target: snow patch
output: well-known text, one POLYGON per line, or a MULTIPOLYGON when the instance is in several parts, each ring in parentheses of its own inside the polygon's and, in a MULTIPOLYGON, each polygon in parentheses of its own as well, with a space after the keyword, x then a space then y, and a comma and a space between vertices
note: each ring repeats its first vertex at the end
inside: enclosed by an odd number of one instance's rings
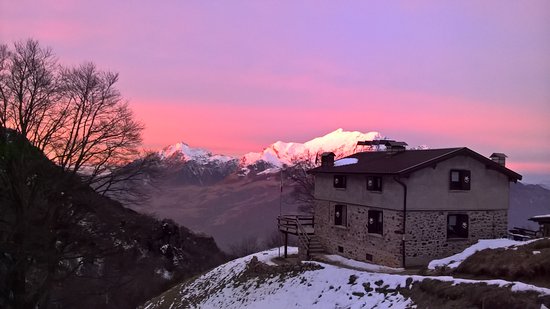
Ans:
POLYGON ((173 273, 163 268, 164 269, 157 269, 156 268, 155 273, 159 275, 164 279, 167 280, 171 280, 173 277, 173 273))
POLYGON ((276 168, 269 168, 263 171, 258 173, 257 175, 276 174, 275 173, 281 172, 279 171, 282 169, 274 167, 276 168))
POLYGON ((358 163, 358 159, 356 158, 342 158, 344 159, 336 160, 334 163, 334 165, 335 167, 349 165, 357 164, 358 163))
MULTIPOLYGON (((264 251, 254 254, 250 255, 252 256, 256 256, 258 259, 258 261, 272 266, 277 265, 276 263, 272 261, 273 259, 278 257, 282 257, 284 253, 284 247, 278 247, 280 248, 275 248, 264 251)), ((296 247, 289 247, 291 246, 287 247, 287 254, 290 255, 298 254, 298 248, 296 247)))
POLYGON ((478 251, 486 249, 505 248, 509 250, 517 250, 516 246, 525 245, 532 242, 537 240, 523 241, 518 241, 502 238, 504 239, 494 239, 480 240, 475 244, 467 248, 463 251, 454 255, 441 259, 431 261, 428 266, 428 269, 433 270, 439 267, 447 267, 452 269, 458 267, 464 260, 478 251))
POLYGON ((399 273, 405 270, 402 268, 395 268, 374 264, 363 262, 358 261, 350 259, 337 255, 324 255, 323 257, 328 261, 341 264, 342 265, 356 269, 373 272, 394 273, 399 273))

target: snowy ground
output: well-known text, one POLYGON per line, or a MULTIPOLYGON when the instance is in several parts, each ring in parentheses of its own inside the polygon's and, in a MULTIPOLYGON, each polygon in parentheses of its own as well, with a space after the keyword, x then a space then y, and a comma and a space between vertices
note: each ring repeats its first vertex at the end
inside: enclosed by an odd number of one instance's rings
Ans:
MULTIPOLYGON (((341 258, 331 258, 340 265, 347 265, 353 269, 317 262, 311 262, 323 267, 322 269, 286 274, 278 274, 263 278, 242 278, 248 263, 256 256, 259 261, 274 266, 273 259, 277 257, 279 250, 276 248, 237 259, 220 266, 189 283, 178 286, 146 304, 144 308, 148 309, 159 308, 247 308, 251 309, 290 308, 406 308, 414 307, 412 301, 399 293, 396 288, 409 287, 411 283, 421 281, 429 278, 452 283, 478 283, 482 282, 492 285, 510 287, 512 291, 533 291, 550 296, 550 290, 527 284, 502 280, 476 280, 458 279, 448 276, 411 276, 376 272, 384 269, 379 267, 372 268, 374 265, 341 258), (357 269, 368 269, 364 271, 357 269)), ((497 246, 482 242, 484 247, 497 246)), ((290 254, 295 253, 298 249, 290 248, 290 254)))
POLYGON ((332 263, 336 263, 337 265, 341 265, 345 267, 364 271, 384 273, 399 273, 405 270, 402 268, 394 268, 375 264, 363 262, 358 261, 350 259, 337 255, 323 255, 320 259, 332 263))
POLYGON ((442 259, 436 260, 431 261, 427 268, 433 270, 440 267, 455 268, 459 266, 464 260, 475 253, 475 252, 487 249, 506 248, 512 250, 518 246, 525 245, 537 240, 523 241, 516 241, 508 239, 494 239, 480 240, 475 244, 467 248, 463 251, 454 255, 442 259))

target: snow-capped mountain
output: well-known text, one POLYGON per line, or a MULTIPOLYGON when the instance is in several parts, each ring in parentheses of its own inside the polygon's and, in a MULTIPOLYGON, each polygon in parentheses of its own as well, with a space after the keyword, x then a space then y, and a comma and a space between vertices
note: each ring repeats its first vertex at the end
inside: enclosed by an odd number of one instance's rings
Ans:
POLYGON ((372 132, 364 133, 356 131, 345 131, 340 128, 321 137, 318 137, 304 143, 278 141, 270 145, 259 152, 250 152, 238 159, 234 157, 220 154, 214 154, 206 149, 190 147, 187 143, 182 142, 169 146, 158 152, 161 159, 166 160, 177 160, 186 162, 193 161, 199 164, 220 163, 226 163, 234 160, 238 160, 241 167, 245 167, 262 163, 265 167, 280 167, 284 165, 291 165, 294 160, 315 160, 316 156, 323 152, 329 151, 334 152, 339 157, 351 154, 362 150, 357 147, 357 141, 381 139, 382 137, 379 132, 372 132))
POLYGON ((220 154, 214 154, 208 150, 200 148, 194 148, 183 142, 166 147, 158 152, 158 156, 165 165, 170 178, 177 184, 198 184, 202 185, 215 183, 224 179, 230 175, 236 173, 240 176, 269 174, 278 172, 283 165, 292 166, 293 162, 307 160, 315 162, 318 155, 327 151, 334 152, 338 158, 363 150, 356 145, 358 141, 379 139, 383 137, 377 132, 364 133, 356 131, 345 131, 340 128, 321 137, 315 138, 304 143, 278 141, 265 148, 260 152, 250 152, 239 158, 220 154))
POLYGON ((205 185, 212 184, 224 179, 235 172, 238 168, 238 159, 233 157, 219 154, 214 154, 206 149, 198 148, 194 148, 183 142, 166 147, 157 153, 166 168, 166 173, 165 178, 169 178, 173 184, 186 184, 205 185))
POLYGON ((226 163, 233 160, 237 160, 236 158, 229 156, 216 154, 216 156, 206 149, 198 148, 193 148, 183 142, 181 142, 176 144, 166 147, 158 152, 158 154, 162 160, 171 159, 176 159, 184 161, 194 161, 201 164, 205 164, 213 162, 226 163))
POLYGON ((339 157, 349 155, 361 150, 357 148, 357 142, 362 141, 380 139, 382 138, 379 132, 373 132, 363 133, 356 131, 345 131, 340 128, 321 137, 315 138, 304 143, 286 142, 278 141, 265 148, 260 152, 251 152, 244 155, 240 161, 241 166, 249 166, 261 161, 267 162, 275 167, 280 167, 284 165, 292 165, 292 162, 298 160, 307 160, 314 161, 317 155, 329 151, 334 152, 339 157))

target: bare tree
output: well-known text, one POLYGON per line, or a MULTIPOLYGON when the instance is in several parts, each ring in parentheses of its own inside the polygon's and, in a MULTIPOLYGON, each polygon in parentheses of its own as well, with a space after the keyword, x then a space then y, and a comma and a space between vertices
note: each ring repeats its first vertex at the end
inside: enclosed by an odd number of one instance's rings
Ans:
POLYGON ((116 86, 119 77, 117 73, 99 70, 93 63, 87 63, 71 68, 60 67, 51 49, 41 47, 36 40, 28 40, 24 42, 16 42, 11 50, 5 45, 0 45, 0 126, 16 130, 72 176, 78 176, 81 180, 95 188, 100 193, 108 196, 110 192, 119 191, 122 185, 128 193, 129 183, 144 176, 143 172, 155 165, 154 157, 150 155, 141 156, 139 149, 143 125, 135 120, 132 112, 116 86), (138 159, 137 164, 128 165, 138 159))
POLYGON ((290 196, 293 203, 297 203, 300 211, 307 213, 313 213, 314 195, 314 176, 308 173, 308 171, 316 166, 320 153, 310 153, 309 151, 299 156, 292 158, 290 166, 285 170, 285 174, 291 179, 293 191, 290 196))
POLYGON ((75 175, 80 172, 87 183, 99 185, 95 187, 101 192, 107 191, 111 185, 109 178, 114 176, 114 171, 122 166, 126 165, 138 157, 143 125, 134 120, 132 112, 116 87, 118 77, 117 73, 99 71, 93 63, 86 63, 75 68, 62 70, 61 87, 63 95, 64 106, 69 106, 62 126, 56 135, 55 142, 51 144, 53 155, 53 159, 59 166, 75 175))
MULTIPOLYGON (((298 204, 298 209, 303 212, 308 213, 313 213, 314 201, 314 192, 315 180, 313 175, 309 174, 309 170, 315 168, 318 164, 324 151, 321 150, 316 153, 312 153, 308 151, 301 155, 293 158, 292 157, 290 166, 285 170, 285 174, 289 175, 292 182, 293 191, 290 196, 293 202, 298 204)), ((338 159, 350 154, 343 151, 344 145, 340 148, 335 150, 338 159)))
POLYGON ((28 40, 24 42, 16 42, 12 51, 7 50, 5 45, 1 49, 2 75, 0 88, 3 102, 2 115, 2 125, 16 130, 28 139, 34 145, 42 150, 49 143, 51 135, 62 125, 58 121, 60 114, 57 103, 59 98, 57 71, 57 61, 50 48, 42 48, 36 40, 28 40))
POLYGON ((4 44, 0 44, 0 127, 5 127, 7 122, 8 114, 8 90, 6 86, 6 82, 8 77, 8 71, 7 73, 8 68, 9 56, 8 46, 4 44))

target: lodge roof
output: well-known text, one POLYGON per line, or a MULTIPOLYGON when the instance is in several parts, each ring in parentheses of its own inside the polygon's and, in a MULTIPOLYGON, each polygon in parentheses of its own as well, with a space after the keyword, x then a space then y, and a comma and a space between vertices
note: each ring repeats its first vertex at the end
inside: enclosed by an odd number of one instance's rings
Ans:
POLYGON ((528 219, 531 221, 533 221, 539 223, 550 223, 550 214, 545 214, 547 215, 540 215, 534 216, 528 219))
POLYGON ((511 181, 515 181, 523 179, 521 175, 487 158, 480 154, 465 147, 458 148, 433 149, 421 150, 407 150, 391 153, 384 151, 373 151, 357 153, 344 158, 353 158, 357 159, 357 163, 338 166, 320 166, 310 170, 309 172, 314 174, 321 173, 363 174, 377 174, 382 175, 386 174, 403 176, 407 176, 416 171, 433 165, 458 155, 462 155, 469 156, 485 164, 487 168, 493 169, 507 175, 511 181))

